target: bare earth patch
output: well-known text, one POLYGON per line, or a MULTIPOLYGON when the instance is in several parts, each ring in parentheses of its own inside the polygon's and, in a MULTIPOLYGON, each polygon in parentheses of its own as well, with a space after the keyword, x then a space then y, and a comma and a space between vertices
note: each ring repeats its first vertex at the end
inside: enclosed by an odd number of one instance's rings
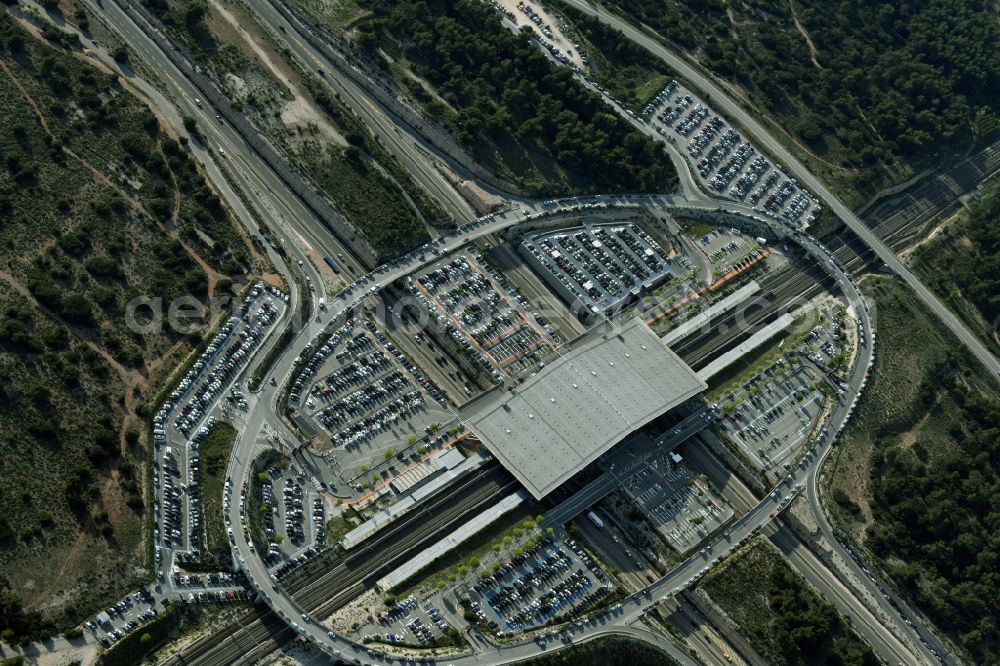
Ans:
POLYGON ((551 43, 569 57, 571 61, 579 67, 584 67, 579 54, 572 43, 561 30, 560 23, 554 16, 546 11, 541 3, 528 0, 524 3, 540 16, 542 20, 551 30, 553 35, 551 39, 545 36, 537 25, 517 7, 519 0, 499 0, 504 9, 513 12, 518 27, 528 26, 538 39, 551 43))
POLYGON ((348 142, 339 132, 336 127, 326 120, 311 104, 301 97, 297 96, 292 100, 286 103, 281 112, 281 119, 285 126, 291 128, 298 126, 303 126, 311 130, 319 131, 328 141, 341 146, 347 146, 348 142))
POLYGON ((241 19, 219 2, 213 2, 212 6, 215 11, 232 29, 233 33, 252 54, 278 81, 282 81, 291 89, 294 99, 285 104, 281 112, 281 120, 288 128, 298 124, 317 128, 330 142, 344 146, 348 145, 346 140, 318 109, 312 106, 302 89, 294 83, 295 77, 291 71, 262 41, 258 35, 245 29, 241 19))

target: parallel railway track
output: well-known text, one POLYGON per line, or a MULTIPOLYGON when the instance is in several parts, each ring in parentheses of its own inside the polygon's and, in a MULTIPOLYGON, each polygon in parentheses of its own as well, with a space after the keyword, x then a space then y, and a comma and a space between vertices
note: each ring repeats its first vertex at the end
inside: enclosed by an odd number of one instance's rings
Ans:
MULTIPOLYGON (((820 294, 825 287, 832 286, 832 280, 827 273, 811 266, 785 269, 764 285, 764 292, 756 298, 711 322, 711 327, 697 332, 683 339, 673 346, 673 350, 689 365, 696 368, 702 366, 749 335, 779 317, 794 300, 806 300, 820 294)), ((852 232, 845 229, 840 236, 827 243, 837 261, 851 273, 860 271, 877 259, 852 232)), ((881 238, 897 251, 910 245, 919 231, 920 221, 894 216, 875 229, 881 238)))
MULTIPOLYGON (((283 585, 311 615, 323 617, 346 604, 366 589, 414 549, 430 543, 495 503, 503 495, 517 487, 516 481, 496 463, 430 502, 427 510, 404 517, 385 534, 373 540, 360 550, 311 562, 287 577, 283 585)), ((703 365, 753 331, 776 319, 794 299, 808 299, 820 293, 831 281, 830 276, 814 267, 784 269, 765 285, 766 290, 762 297, 712 322, 710 328, 680 341, 675 350, 688 364, 697 367, 703 365)), ((296 636, 293 630, 263 603, 257 603, 254 609, 210 635, 192 644, 165 662, 169 666, 226 666, 230 664, 253 664, 296 636)), ((914 208, 889 216, 873 225, 879 236, 897 251, 911 244, 934 215, 925 209, 913 216, 914 208)), ((852 273, 861 270, 878 259, 847 229, 827 244, 838 261, 852 273)))
MULTIPOLYGON (((513 477, 497 463, 493 463, 432 500, 424 510, 408 514, 389 527, 385 533, 373 538, 363 546, 342 555, 331 554, 303 569, 292 573, 283 582, 285 589, 313 616, 322 618, 349 602, 412 553, 436 541, 460 525, 494 505, 507 494, 518 487, 513 477)), ((166 661, 169 666, 189 665, 220 666, 237 663, 253 664, 295 636, 290 627, 262 602, 249 612, 210 635, 200 639, 166 661)))

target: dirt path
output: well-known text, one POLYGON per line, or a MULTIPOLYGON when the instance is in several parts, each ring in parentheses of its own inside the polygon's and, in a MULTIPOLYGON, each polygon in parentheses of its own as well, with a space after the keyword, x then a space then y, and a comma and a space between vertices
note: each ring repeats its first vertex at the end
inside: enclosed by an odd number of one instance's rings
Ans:
POLYGON ((284 82, 292 92, 293 99, 285 104, 281 112, 281 119, 287 126, 298 122, 315 125, 332 143, 347 147, 348 142, 335 126, 330 123, 323 114, 309 102, 309 97, 301 87, 291 80, 294 74, 284 69, 277 63, 267 47, 259 42, 256 35, 244 28, 239 18, 220 2, 212 1, 210 6, 235 32, 235 34, 276 80, 284 82))
POLYGON ((735 16, 735 14, 732 8, 727 5, 726 12, 727 17, 729 20, 731 31, 731 35, 734 40, 739 38, 735 16))
MULTIPOLYGON (((97 180, 116 192, 137 212, 151 220, 172 238, 176 238, 195 262, 199 264, 208 276, 209 292, 211 294, 215 284, 220 277, 219 273, 206 264, 203 258, 186 243, 178 237, 177 233, 168 228, 125 191, 121 189, 91 163, 67 147, 62 145, 62 151, 85 167, 97 180)), ((48 125, 47 120, 35 101, 3 60, 0 57, 0 68, 6 73, 33 111, 46 134, 55 141, 55 137, 48 125)))
POLYGON ((68 554, 63 560, 58 570, 49 582, 48 586, 42 591, 37 590, 33 598, 23 600, 25 608, 30 608, 35 604, 47 599, 65 575, 68 568, 78 555, 80 547, 87 537, 86 531, 81 530, 73 544, 68 550, 68 554))
MULTIPOLYGON (((116 185, 98 169, 69 148, 63 145, 61 149, 63 153, 82 164, 98 180, 116 192, 134 208, 145 213, 144 209, 127 193, 116 185)), ((34 100, 3 60, 0 57, 0 69, 4 70, 27 103, 32 109, 46 134, 57 143, 56 138, 49 128, 46 118, 34 100)))
POLYGON ((13 276, 4 271, 0 271, 0 278, 7 282, 11 287, 49 318, 60 325, 65 327, 79 342, 85 344, 107 361, 119 375, 125 385, 130 387, 135 381, 136 371, 130 371, 93 341, 92 337, 67 322, 60 316, 39 302, 29 290, 18 282, 13 276))
POLYGON ((170 176, 173 192, 173 210, 168 222, 165 224, 169 234, 174 235, 179 220, 181 201, 181 193, 180 193, 176 175, 170 166, 163 151, 162 141, 158 139, 156 145, 158 150, 166 165, 170 176))
POLYGON ((811 61, 816 68, 821 70, 824 69, 818 62, 817 57, 818 52, 809 34, 798 18, 795 9, 793 0, 789 0, 789 4, 794 24, 798 31, 804 39, 809 49, 811 61))
POLYGON ((137 392, 140 396, 146 385, 146 379, 139 370, 131 370, 125 367, 121 363, 95 342, 92 336, 67 322, 50 309, 42 305, 26 287, 21 284, 9 273, 0 270, 0 278, 6 282, 17 292, 49 319, 66 328, 72 336, 103 358, 118 374, 124 387, 123 400, 125 413, 122 420, 122 427, 119 434, 119 450, 124 454, 128 447, 126 439, 130 426, 140 420, 135 411, 139 400, 137 392))

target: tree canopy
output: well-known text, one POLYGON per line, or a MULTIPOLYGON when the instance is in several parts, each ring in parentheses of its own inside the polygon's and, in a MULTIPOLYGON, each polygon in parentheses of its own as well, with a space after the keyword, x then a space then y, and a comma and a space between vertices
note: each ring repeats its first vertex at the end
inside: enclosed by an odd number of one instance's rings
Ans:
POLYGON ((569 69, 555 66, 531 40, 526 30, 516 34, 503 27, 495 9, 477 0, 403 2, 399 0, 362 0, 360 4, 373 12, 358 25, 362 42, 402 55, 454 111, 443 116, 460 141, 488 162, 496 154, 533 194, 543 194, 592 191, 670 191, 677 178, 661 145, 641 133, 615 114, 596 94, 578 83, 569 69))

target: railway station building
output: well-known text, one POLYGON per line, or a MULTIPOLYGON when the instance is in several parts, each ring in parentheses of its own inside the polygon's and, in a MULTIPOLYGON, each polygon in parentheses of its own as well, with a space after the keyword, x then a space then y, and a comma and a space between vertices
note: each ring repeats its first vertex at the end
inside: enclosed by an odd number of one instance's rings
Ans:
POLYGON ((460 417, 486 447, 511 472, 536 499, 541 499, 639 428, 705 390, 707 385, 639 318, 615 323, 583 336, 561 348, 561 355, 518 386, 497 389, 464 405, 460 417))

